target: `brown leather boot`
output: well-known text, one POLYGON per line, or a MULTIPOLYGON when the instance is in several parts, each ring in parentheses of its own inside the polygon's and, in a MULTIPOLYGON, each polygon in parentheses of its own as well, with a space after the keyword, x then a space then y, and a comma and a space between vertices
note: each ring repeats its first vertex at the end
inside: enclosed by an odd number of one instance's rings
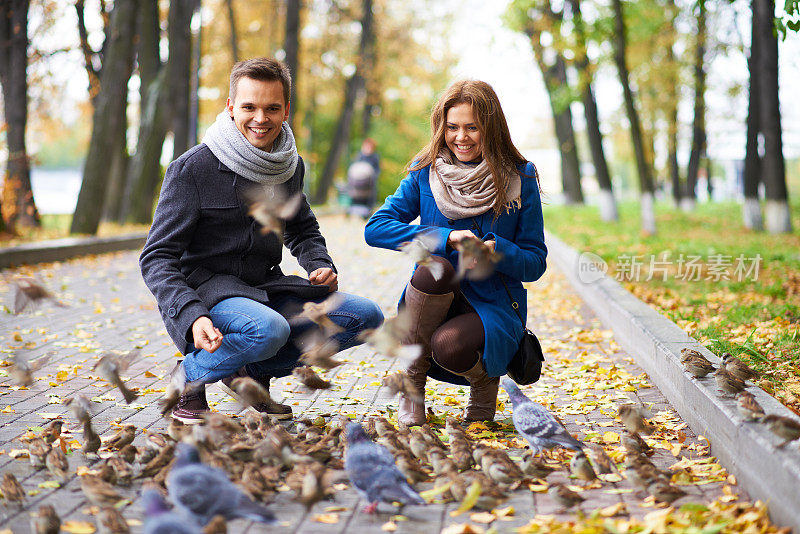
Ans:
POLYGON ((470 383, 470 393, 469 402, 464 413, 464 419, 468 421, 493 421, 496 411, 496 407, 499 384, 500 377, 489 377, 483 365, 482 359, 479 358, 475 366, 463 373, 457 373, 466 377, 470 383))
MULTIPOLYGON (((405 312, 409 315, 411 326, 407 337, 400 341, 405 344, 422 344, 422 354, 407 368, 406 372, 423 399, 424 391, 428 371, 431 365, 431 357, 430 340, 433 333, 441 324, 446 317, 454 296, 452 292, 441 295, 434 295, 425 293, 418 290, 408 283, 405 294, 405 312)), ((398 422, 407 426, 415 426, 425 424, 426 416, 424 402, 415 402, 401 393, 398 414, 398 422)))

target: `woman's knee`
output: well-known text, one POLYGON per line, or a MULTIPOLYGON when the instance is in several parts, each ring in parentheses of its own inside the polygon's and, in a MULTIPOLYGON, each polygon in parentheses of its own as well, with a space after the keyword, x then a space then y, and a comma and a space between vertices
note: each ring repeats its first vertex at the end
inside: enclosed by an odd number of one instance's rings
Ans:
POLYGON ((425 265, 419 265, 412 276, 411 283, 413 287, 425 293, 432 294, 445 294, 451 292, 455 292, 458 288, 458 283, 455 279, 455 270, 453 266, 447 259, 437 256, 431 256, 431 261, 439 266, 432 268, 425 265), (431 270, 439 271, 441 268, 441 275, 438 271, 436 277, 431 270))

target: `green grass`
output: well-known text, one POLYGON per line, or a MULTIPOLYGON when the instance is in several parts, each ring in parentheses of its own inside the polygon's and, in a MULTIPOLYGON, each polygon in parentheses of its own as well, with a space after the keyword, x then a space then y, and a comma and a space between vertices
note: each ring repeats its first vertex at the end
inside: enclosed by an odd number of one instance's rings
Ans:
POLYGON ((741 206, 735 203, 702 204, 689 214, 665 204, 656 205, 657 234, 651 236, 641 234, 638 203, 624 203, 619 206, 620 220, 615 222, 601 222, 597 208, 586 206, 544 206, 545 227, 578 250, 594 252, 609 264, 609 275, 617 278, 627 289, 674 321, 718 355, 729 351, 765 374, 760 384, 791 408, 800 410, 800 394, 784 388, 800 376, 797 360, 800 356, 800 203, 796 199, 792 207, 793 234, 773 235, 748 230, 742 225, 741 206), (699 256, 703 271, 700 280, 683 280, 676 269, 679 256, 699 256), (646 281, 650 256, 666 254, 671 263, 666 280, 656 278, 646 281), (706 279, 710 262, 716 254, 729 257, 731 265, 726 268, 730 280, 706 279), (741 255, 746 259, 761 257, 758 277, 751 274, 739 280, 734 271, 736 259, 741 255), (642 276, 637 279, 619 277, 631 255, 642 260, 642 276))

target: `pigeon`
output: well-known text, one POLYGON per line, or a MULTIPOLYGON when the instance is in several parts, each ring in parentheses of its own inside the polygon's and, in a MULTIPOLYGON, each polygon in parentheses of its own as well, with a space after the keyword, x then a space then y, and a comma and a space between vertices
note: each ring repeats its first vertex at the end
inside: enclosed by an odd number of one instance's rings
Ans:
POLYGON ((753 380, 759 377, 760 373, 752 369, 746 364, 729 353, 725 352, 722 358, 726 371, 738 379, 743 381, 748 380, 753 380))
POLYGON ((267 524, 276 524, 275 515, 264 506, 253 501, 228 479, 227 474, 221 470, 201 463, 197 448, 183 441, 177 445, 176 461, 167 478, 167 487, 170 498, 178 510, 194 520, 201 526, 210 522, 215 515, 222 515, 228 519, 243 518, 267 524))
POLYGON ((364 509, 365 513, 374 513, 378 506, 379 502, 398 502, 402 505, 413 504, 425 504, 424 500, 408 483, 405 476, 400 471, 395 464, 394 457, 386 448, 373 442, 368 436, 361 425, 353 422, 348 424, 346 430, 347 448, 345 460, 346 471, 352 484, 369 504, 364 509))
POLYGON ((57 301, 55 296, 38 282, 31 278, 23 277, 17 279, 14 283, 16 290, 14 301, 13 313, 18 314, 32 308, 44 300, 50 300, 56 305, 60 307, 66 307, 65 305, 57 301))
POLYGON ((93 367, 96 370, 108 381, 115 385, 121 392, 127 404, 133 402, 139 395, 127 388, 125 384, 120 377, 120 373, 125 371, 139 356, 141 351, 138 349, 134 349, 123 355, 119 355, 109 352, 104 353, 93 367))
POLYGON ((422 233, 418 233, 412 241, 401 243, 398 250, 411 259, 415 264, 427 267, 436 282, 441 279, 444 273, 444 268, 442 264, 432 259, 433 252, 439 245, 439 237, 434 234, 422 233))
POLYGON ((254 188, 247 192, 247 196, 249 208, 248 214, 256 220, 261 226, 261 233, 265 235, 271 233, 275 234, 279 241, 283 242, 284 221, 294 217, 302 205, 303 199, 303 193, 297 193, 288 198, 281 189, 272 187, 268 188, 254 188))
POLYGON ((202 383, 196 381, 187 383, 186 379, 185 370, 182 364, 178 363, 170 373, 170 380, 166 388, 164 396, 158 402, 161 415, 164 416, 172 410, 178 403, 181 396, 201 387, 203 387, 202 383))
POLYGON ((58 534, 61 530, 61 520, 52 505, 42 505, 36 514, 31 516, 31 530, 36 534, 58 534))
POLYGON ((33 384, 34 380, 33 372, 37 371, 47 364, 55 352, 54 351, 46 354, 34 360, 28 360, 26 356, 22 354, 14 354, 10 359, 10 364, 8 372, 14 385, 27 387, 33 384))
POLYGON ((142 494, 141 498, 145 511, 146 517, 143 530, 144 534, 201 534, 202 530, 197 526, 187 521, 176 513, 170 512, 161 494, 155 489, 146 489, 142 494))
POLYGON ((524 395, 513 381, 505 377, 501 380, 501 384, 509 395, 513 405, 512 420, 519 434, 527 440, 535 455, 544 449, 559 446, 580 451, 586 446, 571 436, 552 414, 539 404, 532 401, 524 395))
POLYGON ((476 238, 474 239, 461 239, 455 246, 459 253, 458 268, 456 274, 456 280, 468 279, 475 281, 485 280, 491 276, 495 269, 495 265, 500 261, 502 255, 494 251, 493 247, 476 238))
POLYGON ((313 369, 307 366, 300 366, 293 369, 293 375, 299 379, 303 384, 306 387, 313 390, 328 389, 331 387, 331 382, 325 380, 316 374, 313 369))

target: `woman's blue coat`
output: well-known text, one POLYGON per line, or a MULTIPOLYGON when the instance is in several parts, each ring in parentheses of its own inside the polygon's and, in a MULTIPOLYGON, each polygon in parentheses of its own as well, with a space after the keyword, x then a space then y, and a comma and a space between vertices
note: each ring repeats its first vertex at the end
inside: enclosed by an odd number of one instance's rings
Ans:
POLYGON ((526 296, 522 283, 539 279, 545 271, 547 250, 544 241, 542 209, 535 168, 531 162, 519 167, 522 178, 522 207, 500 215, 495 221, 493 209, 474 218, 478 225, 471 218, 450 220, 439 211, 430 188, 429 179, 430 166, 410 173, 401 183, 395 193, 387 198, 384 204, 369 220, 365 229, 365 238, 368 245, 396 250, 404 242, 411 241, 420 231, 439 236, 439 246, 432 252, 447 259, 457 268, 459 253, 446 245, 450 231, 469 229, 484 240, 496 240, 495 250, 502 255, 495 272, 490 278, 480 281, 463 280, 460 284, 462 292, 481 318, 485 335, 485 347, 482 358, 489 376, 500 376, 506 373, 507 366, 517 350, 523 334, 523 326, 513 309, 500 277, 502 275, 513 297, 519 304, 521 317, 527 317, 526 296), (411 224, 419 216, 419 224, 411 224), (484 234, 479 233, 478 224, 484 234))

